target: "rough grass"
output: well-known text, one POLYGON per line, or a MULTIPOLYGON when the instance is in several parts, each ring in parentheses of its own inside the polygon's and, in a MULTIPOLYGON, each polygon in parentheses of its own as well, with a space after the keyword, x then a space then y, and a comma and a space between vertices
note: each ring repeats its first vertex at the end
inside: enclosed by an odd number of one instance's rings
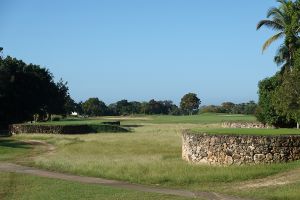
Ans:
MULTIPOLYGON (((122 180, 137 183, 187 189, 223 192, 262 199, 299 199, 300 184, 296 184, 274 188, 270 187, 252 190, 251 189, 236 191, 234 185, 241 184, 245 180, 249 180, 266 177, 277 173, 300 167, 300 161, 282 164, 248 166, 214 167, 189 164, 181 159, 181 130, 186 129, 202 130, 208 128, 221 131, 219 122, 228 121, 237 121, 236 117, 242 121, 253 120, 253 116, 227 116, 211 114, 200 116, 181 116, 177 117, 171 116, 133 117, 117 118, 123 120, 122 123, 134 129, 133 133, 117 134, 113 134, 65 135, 18 135, 13 137, 14 141, 30 139, 44 140, 56 146, 56 150, 50 154, 41 155, 34 160, 34 165, 43 168, 82 175, 101 177, 122 180), (178 123, 181 119, 183 123, 178 123)), ((116 199, 152 199, 145 194, 141 194, 134 196, 125 196, 119 197, 117 192, 116 199)), ((59 197, 72 198, 71 194, 53 189, 59 197)), ((115 199, 108 193, 103 192, 106 194, 97 199, 115 199)), ((90 194, 89 189, 82 188, 82 192, 90 194)), ((247 129, 238 129, 237 132, 250 131, 247 129)), ((110 119, 116 119, 116 117, 107 117, 103 120, 110 119)), ((286 131, 290 134, 290 130, 286 128, 286 131)), ((81 189, 76 189, 75 194, 81 189)), ((270 132, 278 130, 270 129, 270 132)), ((164 199, 159 197, 156 199, 164 199)))
POLYGON ((300 134, 300 130, 298 129, 267 129, 243 128, 196 128, 191 130, 194 133, 199 133, 214 134, 219 135, 217 134, 230 135, 298 135, 300 134))
POLYGON ((47 199, 51 200, 62 199, 69 199, 96 200, 100 199, 111 200, 119 200, 123 199, 138 200, 155 200, 159 199, 164 200, 186 200, 190 198, 175 197, 175 196, 141 192, 134 191, 121 189, 117 189, 109 187, 102 186, 89 184, 83 184, 74 182, 51 179, 27 175, 11 173, 6 173, 0 172, 0 200, 34 200, 47 199))
MULTIPOLYGON (((299 162, 283 164, 248 166, 220 167, 193 165, 187 163, 181 159, 181 130, 185 128, 193 128, 198 125, 185 124, 171 125, 162 124, 158 125, 150 124, 145 124, 144 126, 135 128, 135 132, 127 134, 109 134, 93 135, 71 136, 48 136, 43 138, 59 147, 56 151, 50 155, 38 157, 35 161, 35 165, 43 168, 65 172, 69 172, 77 174, 115 179, 138 183, 191 189, 210 190, 217 190, 217 186, 221 186, 225 184, 265 177, 274 174, 292 169, 300 166, 299 162)), ((40 136, 28 136, 26 137, 38 137, 40 136)))

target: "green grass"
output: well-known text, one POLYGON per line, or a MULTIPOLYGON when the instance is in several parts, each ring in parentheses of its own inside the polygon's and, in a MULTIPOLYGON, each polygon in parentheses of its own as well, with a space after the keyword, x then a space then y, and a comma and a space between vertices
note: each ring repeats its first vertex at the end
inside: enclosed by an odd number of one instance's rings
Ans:
MULTIPOLYGON (((239 184, 246 180, 251 180, 265 177, 300 167, 300 161, 281 164, 246 166, 217 167, 200 165, 191 165, 181 159, 181 133, 183 129, 202 130, 212 130, 221 134, 227 134, 226 131, 247 134, 250 132, 256 134, 279 134, 297 134, 298 130, 284 129, 270 129, 266 130, 254 129, 220 129, 220 122, 227 121, 239 121, 236 119, 253 121, 253 116, 227 116, 216 114, 206 114, 197 116, 157 116, 147 117, 143 116, 122 118, 114 117, 107 117, 98 119, 94 119, 90 122, 95 122, 98 120, 110 120, 122 119, 122 124, 128 125, 133 127, 134 131, 129 134, 111 134, 107 133, 101 134, 75 135, 44 135, 39 134, 17 135, 12 137, 14 141, 32 139, 43 140, 56 146, 56 150, 50 154, 42 154, 34 159, 32 164, 38 167, 62 172, 121 180, 136 183, 194 190, 225 192, 231 193, 236 192, 232 186, 239 184)), ((295 199, 292 194, 286 194, 279 188, 275 188, 273 194, 271 189, 265 188, 263 189, 238 191, 240 195, 270 199, 280 199, 284 195, 288 198, 295 199)), ((299 184, 287 188, 287 190, 292 192, 300 189, 299 184)))
POLYGON ((113 200, 120 200, 124 199, 137 200, 155 200, 159 199, 164 200, 186 200, 190 198, 177 197, 169 195, 165 195, 152 193, 148 193, 135 191, 122 189, 117 189, 109 187, 102 186, 90 184, 83 184, 74 182, 51 179, 27 175, 11 173, 6 173, 0 172, 0 199, 5 200, 34 200, 47 199, 51 200, 62 199, 69 199, 96 200, 100 199, 113 200))
POLYGON ((51 121, 43 122, 33 123, 34 126, 34 124, 45 125, 62 125, 60 126, 69 125, 75 125, 90 124, 94 124, 92 125, 103 123, 101 122, 107 121, 100 118, 65 118, 67 119, 62 119, 59 121, 51 121))
POLYGON ((251 128, 253 129, 241 128, 194 128, 196 129, 192 129, 191 132, 196 133, 203 133, 210 134, 214 135, 214 134, 218 135, 222 134, 223 135, 267 135, 265 136, 272 135, 300 135, 300 130, 294 129, 259 129, 251 128))
POLYGON ((155 123, 182 123, 201 124, 210 124, 217 123, 234 121, 235 122, 256 121, 255 117, 251 115, 232 115, 224 114, 208 113, 204 113, 204 114, 188 116, 169 116, 163 115, 153 116, 151 121, 148 122, 155 123))
MULTIPOLYGON (((181 159, 181 130, 187 128, 194 128, 200 125, 184 124, 175 125, 169 124, 145 124, 144 126, 135 128, 134 132, 130 134, 109 134, 93 135, 71 136, 56 136, 50 135, 45 139, 54 144, 58 147, 56 151, 50 155, 42 156, 35 159, 35 165, 42 168, 77 174, 129 181, 129 182, 180 188, 207 190, 216 190, 217 186, 247 180, 264 177, 295 168, 300 166, 300 162, 294 162, 286 164, 263 165, 251 166, 217 167, 196 165, 189 164, 181 159)), ((37 135, 24 135, 19 137, 25 137, 29 138, 40 137, 37 135)))
POLYGON ((72 118, 62 119, 61 121, 57 121, 41 122, 36 124, 55 125, 64 125, 93 124, 97 124, 101 123, 105 121, 110 121, 119 120, 123 124, 136 124, 145 123, 164 124, 171 123, 169 124, 179 123, 202 124, 209 124, 234 121, 235 122, 252 122, 257 121, 255 117, 251 115, 232 115, 224 114, 208 113, 204 113, 204 114, 188 116, 181 116, 159 115, 146 115, 128 116, 124 117, 112 116, 92 118, 72 118))

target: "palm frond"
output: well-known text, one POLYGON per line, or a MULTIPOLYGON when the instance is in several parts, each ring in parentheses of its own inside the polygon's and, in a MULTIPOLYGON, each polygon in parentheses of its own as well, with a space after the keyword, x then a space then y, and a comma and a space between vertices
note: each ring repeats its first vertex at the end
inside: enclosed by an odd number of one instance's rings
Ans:
POLYGON ((284 17, 284 16, 281 10, 275 7, 273 7, 269 9, 267 13, 267 18, 270 18, 268 17, 274 16, 279 17, 283 19, 284 17))
POLYGON ((282 32, 280 32, 276 34, 267 40, 264 44, 262 48, 263 53, 270 45, 271 44, 278 39, 284 36, 284 33, 282 32))
POLYGON ((288 4, 289 0, 278 0, 276 1, 282 5, 280 6, 283 6, 287 4, 288 4))
POLYGON ((257 30, 261 28, 263 26, 265 26, 274 30, 281 31, 285 28, 279 23, 275 21, 269 20, 261 20, 257 25, 257 30))

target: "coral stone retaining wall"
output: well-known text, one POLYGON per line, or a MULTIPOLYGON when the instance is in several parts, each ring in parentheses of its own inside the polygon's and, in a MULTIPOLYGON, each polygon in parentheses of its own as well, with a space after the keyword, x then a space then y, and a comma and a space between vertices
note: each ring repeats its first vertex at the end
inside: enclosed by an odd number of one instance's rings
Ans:
POLYGON ((182 135, 183 142, 182 147, 182 157, 183 159, 192 163, 215 165, 241 165, 248 164, 271 163, 278 163, 292 161, 300 159, 300 135, 264 136, 238 135, 211 135, 203 133, 189 133, 189 131, 184 131, 182 135))
POLYGON ((128 130, 122 127, 118 126, 105 124, 95 125, 41 125, 21 124, 14 124, 9 126, 9 130, 10 134, 31 133, 53 134, 82 134, 91 133, 110 132, 128 132, 128 130))
POLYGON ((224 122, 223 124, 222 122, 222 127, 225 128, 275 128, 272 126, 267 125, 257 122, 224 122))

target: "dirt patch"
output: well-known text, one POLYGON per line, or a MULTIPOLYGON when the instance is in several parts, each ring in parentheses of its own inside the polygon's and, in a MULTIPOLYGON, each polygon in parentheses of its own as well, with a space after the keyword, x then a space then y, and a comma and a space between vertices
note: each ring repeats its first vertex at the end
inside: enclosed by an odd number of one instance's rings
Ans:
POLYGON ((241 183, 238 184, 240 185, 236 187, 239 189, 247 189, 264 187, 277 186, 289 184, 293 183, 300 182, 300 167, 299 169, 295 169, 290 171, 278 174, 264 178, 255 180, 248 181, 241 183))

